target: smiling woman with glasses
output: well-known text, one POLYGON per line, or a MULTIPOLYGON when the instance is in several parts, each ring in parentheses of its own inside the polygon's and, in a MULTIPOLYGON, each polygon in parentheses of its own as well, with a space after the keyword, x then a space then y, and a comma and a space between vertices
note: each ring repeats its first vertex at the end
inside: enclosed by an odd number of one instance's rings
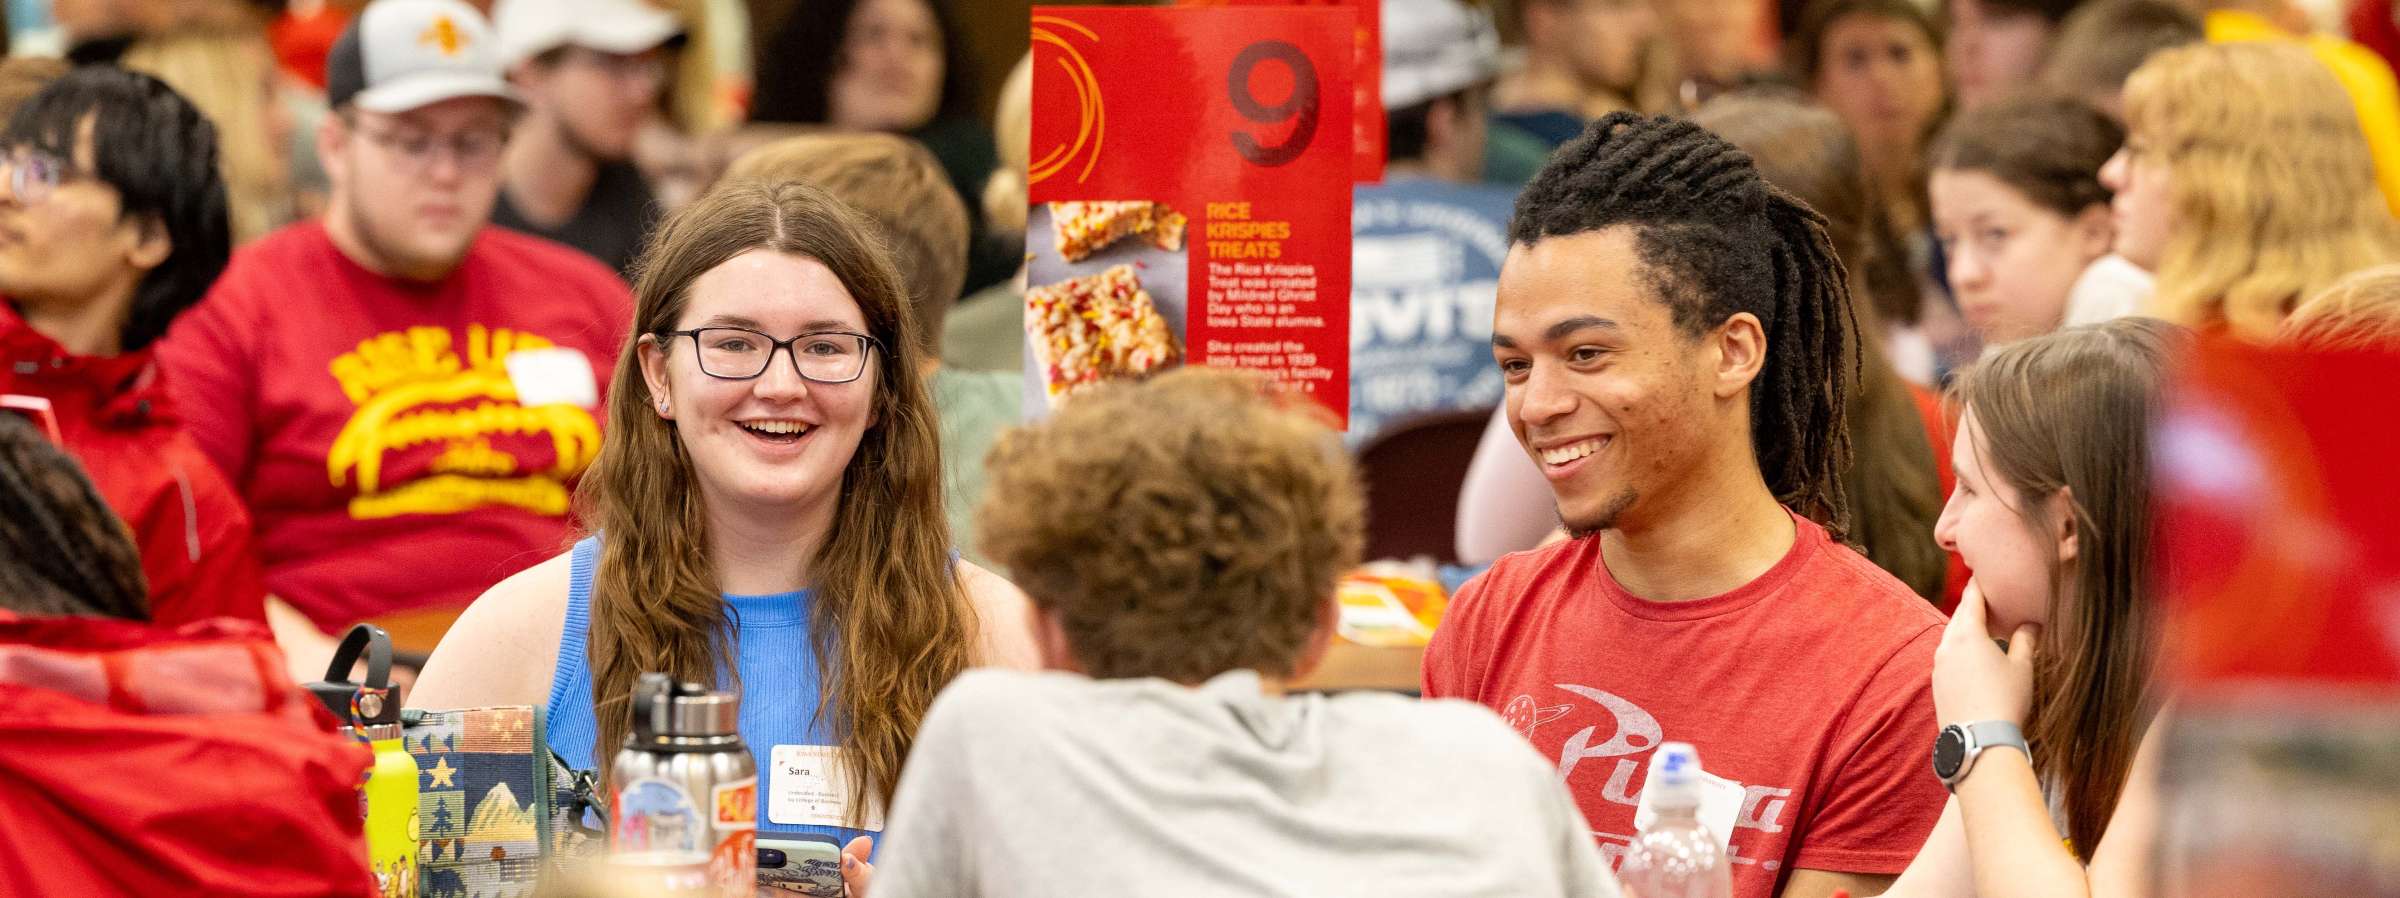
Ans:
POLYGON ((683 679, 744 687, 740 729, 760 761, 763 792, 808 786, 778 781, 785 769, 813 758, 836 761, 831 813, 762 806, 760 840, 850 840, 875 833, 916 730, 935 693, 968 665, 1033 665, 1024 596, 1000 578, 955 558, 945 522, 936 413, 921 371, 925 349, 893 264, 862 216, 812 186, 737 181, 720 187, 663 224, 641 265, 633 333, 609 390, 604 444, 580 497, 594 534, 569 552, 499 585, 468 610, 429 664, 412 700, 424 707, 546 703, 553 747, 577 767, 589 767, 619 746, 630 726, 629 691, 638 672, 664 669, 683 679))

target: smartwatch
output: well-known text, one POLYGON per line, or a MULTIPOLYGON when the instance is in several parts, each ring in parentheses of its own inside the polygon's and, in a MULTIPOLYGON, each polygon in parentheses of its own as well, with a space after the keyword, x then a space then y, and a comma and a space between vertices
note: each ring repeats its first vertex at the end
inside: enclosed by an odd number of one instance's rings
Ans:
POLYGON ((1989 720, 1945 726, 1935 740, 1933 755, 1933 770, 1946 787, 1954 792, 1972 768, 1979 754, 1987 748, 2010 747, 2024 753, 2030 760, 2030 751, 2017 724, 2005 721, 1989 720))

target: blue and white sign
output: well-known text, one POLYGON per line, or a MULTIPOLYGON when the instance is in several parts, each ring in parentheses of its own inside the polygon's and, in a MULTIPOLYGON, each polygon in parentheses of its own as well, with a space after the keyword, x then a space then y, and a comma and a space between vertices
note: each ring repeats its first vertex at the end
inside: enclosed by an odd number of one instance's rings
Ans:
POLYGON ((1503 383, 1489 350, 1498 274, 1508 248, 1506 229, 1516 195, 1515 189, 1410 178, 1355 188, 1353 216, 1351 418, 1347 441, 1353 449, 1365 445, 1388 426, 1416 415, 1453 410, 1488 409, 1501 402, 1503 383))

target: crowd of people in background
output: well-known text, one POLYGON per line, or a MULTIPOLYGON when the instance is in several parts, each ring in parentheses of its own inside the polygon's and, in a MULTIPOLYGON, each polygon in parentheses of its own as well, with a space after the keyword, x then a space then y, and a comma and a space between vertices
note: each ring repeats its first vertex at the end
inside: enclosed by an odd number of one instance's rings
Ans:
POLYGON ((352 623, 437 618, 447 630, 406 697, 415 708, 539 705, 562 763, 592 769, 626 739, 638 674, 741 684, 748 744, 837 748, 844 808, 761 828, 840 842, 852 894, 1100 894, 1207 885, 1227 893, 1614 894, 1609 865, 1638 829, 1637 760, 1666 741, 1695 743, 1731 797, 1734 895, 2141 895, 2150 881, 2161 734, 2174 711, 2157 669, 2148 435, 2175 358, 2197 339, 2335 352, 2400 350, 2400 28, 2354 29, 2288 0, 1380 0, 1387 176, 1357 187, 1359 309, 1410 288, 1373 263, 1421 238, 1457 241, 1460 328, 1418 344, 1358 311, 1360 359, 1441 373, 1438 399, 1356 411, 1349 435, 1238 375, 1188 370, 1103 390, 1019 429, 1032 65, 1020 33, 1007 59, 971 59, 958 4, 923 0, 55 1, 0 68, 0 617, 74 615, 183 625, 231 617, 272 635, 295 679, 314 679, 352 623), (1470 572, 1423 657, 1422 697, 1295 693, 1333 637, 1335 578, 1359 563, 1372 516, 1358 458, 1430 415, 1482 436, 1458 472, 1446 561, 1470 572), (1469 257, 1478 240, 1396 227, 1410 203, 1452 210, 1506 256, 1469 257), (1929 776, 1928 745, 1948 726, 2000 748, 1929 776))

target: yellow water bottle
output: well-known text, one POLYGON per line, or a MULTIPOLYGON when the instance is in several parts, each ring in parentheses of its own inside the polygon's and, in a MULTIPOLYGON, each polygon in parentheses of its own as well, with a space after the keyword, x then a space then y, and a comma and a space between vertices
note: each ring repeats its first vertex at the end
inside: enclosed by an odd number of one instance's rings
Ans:
MULTIPOLYGON (((371 723, 358 726, 359 735, 370 741, 376 761, 361 791, 365 814, 365 829, 371 866, 383 898, 416 898, 419 888, 417 817, 419 812, 419 765, 404 747, 401 726, 396 719, 388 723, 371 723)), ((377 716, 371 705, 397 706, 387 695, 375 692, 362 692, 360 702, 363 720, 377 716)))
POLYGON ((399 700, 389 681, 393 649, 388 634, 371 624, 356 624, 336 650, 325 680, 306 687, 339 719, 349 722, 343 732, 371 746, 376 759, 360 788, 361 810, 372 872, 382 898, 417 898, 419 891, 417 816, 419 809, 419 767, 405 747, 399 700), (363 683, 353 683, 349 676, 363 655, 368 669, 363 683))

